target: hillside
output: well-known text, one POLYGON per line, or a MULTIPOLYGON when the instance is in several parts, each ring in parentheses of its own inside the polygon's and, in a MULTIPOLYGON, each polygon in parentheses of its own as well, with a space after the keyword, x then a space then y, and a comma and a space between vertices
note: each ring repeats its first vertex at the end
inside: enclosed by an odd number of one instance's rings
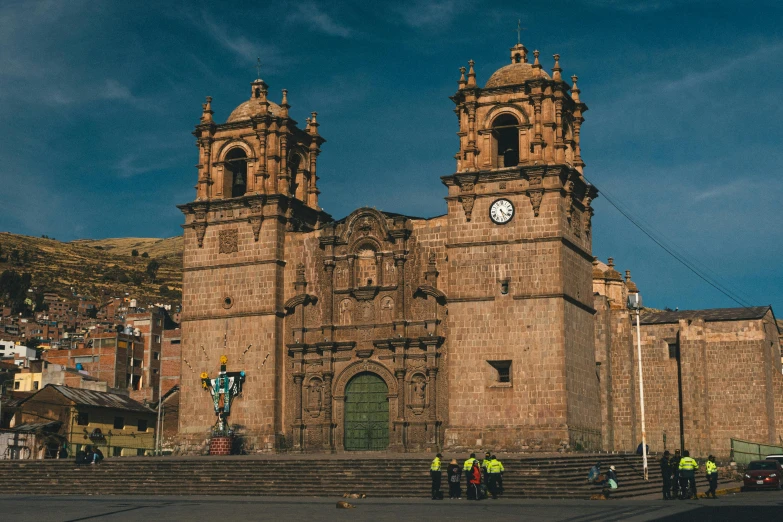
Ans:
POLYGON ((164 239, 146 238, 126 238, 95 240, 82 240, 66 243, 51 239, 31 237, 0 232, 0 272, 11 269, 21 273, 31 273, 32 285, 38 288, 38 292, 54 292, 69 299, 76 295, 82 295, 96 300, 128 294, 139 299, 141 304, 156 302, 176 304, 181 298, 182 262, 182 237, 164 239), (160 264, 154 282, 146 272, 147 264, 154 259, 160 264), (130 256, 133 249, 138 251, 138 257, 130 256), (149 257, 141 257, 145 251, 149 257))
POLYGON ((182 236, 173 237, 164 239, 154 238, 113 238, 97 240, 76 240, 71 242, 71 244, 92 247, 101 247, 103 250, 112 254, 123 256, 130 256, 133 250, 137 250, 140 255, 146 251, 151 258, 161 259, 171 256, 180 257, 183 249, 183 240, 182 236))

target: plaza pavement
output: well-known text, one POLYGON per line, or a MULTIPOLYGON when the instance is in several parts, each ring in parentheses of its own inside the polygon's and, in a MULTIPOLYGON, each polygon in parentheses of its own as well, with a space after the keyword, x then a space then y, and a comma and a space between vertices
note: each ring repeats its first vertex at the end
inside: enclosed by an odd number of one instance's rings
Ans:
POLYGON ((669 521, 710 521, 775 520, 783 513, 783 492, 754 492, 749 493, 727 493, 716 500, 666 501, 654 499, 640 499, 597 501, 565 500, 487 500, 479 502, 460 500, 435 501, 420 499, 366 499, 350 500, 356 509, 336 509, 338 498, 256 497, 230 496, 213 497, 63 496, 0 496, 1 519, 17 522, 135 521, 199 521, 203 520, 260 521, 371 521, 384 522, 454 520, 517 521, 522 520, 596 522, 660 520, 669 521))

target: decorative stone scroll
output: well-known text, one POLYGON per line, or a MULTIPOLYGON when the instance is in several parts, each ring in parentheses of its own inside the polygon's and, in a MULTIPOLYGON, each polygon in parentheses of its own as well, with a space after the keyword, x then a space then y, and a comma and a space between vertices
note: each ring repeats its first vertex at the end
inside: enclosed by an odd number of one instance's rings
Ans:
POLYGON ((475 195, 459 195, 459 200, 463 207, 467 222, 471 221, 472 213, 476 197, 475 195))
POLYGON ((543 195, 543 190, 528 190, 527 194, 530 199, 534 214, 537 218, 539 215, 540 206, 542 201, 543 195))
POLYGON ((197 223, 193 226, 196 233, 198 246, 199 248, 203 248, 203 242, 205 234, 207 227, 206 223, 197 223))

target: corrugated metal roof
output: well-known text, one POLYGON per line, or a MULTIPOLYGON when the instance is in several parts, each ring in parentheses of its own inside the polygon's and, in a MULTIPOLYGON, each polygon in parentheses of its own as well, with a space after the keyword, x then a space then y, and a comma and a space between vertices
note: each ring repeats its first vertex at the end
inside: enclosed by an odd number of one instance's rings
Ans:
POLYGON ((18 425, 11 429, 11 431, 23 433, 52 432, 57 432, 63 423, 59 421, 52 421, 54 422, 34 423, 24 424, 18 425))
POLYGON ((728 308, 696 310, 642 312, 640 319, 641 324, 657 324, 676 323, 682 319, 703 319, 708 322, 721 321, 747 320, 762 319, 771 308, 770 306, 759 306, 761 307, 728 308))
POLYGON ((134 400, 129 397, 112 393, 83 389, 71 388, 66 386, 49 384, 54 389, 78 405, 92 406, 96 407, 117 409, 147 413, 154 413, 151 409, 134 400))

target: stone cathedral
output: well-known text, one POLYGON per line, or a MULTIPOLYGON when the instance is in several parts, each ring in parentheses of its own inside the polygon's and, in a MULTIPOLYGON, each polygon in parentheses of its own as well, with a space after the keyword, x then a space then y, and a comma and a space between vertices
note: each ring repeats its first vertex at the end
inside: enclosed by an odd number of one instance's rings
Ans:
MULTIPOLYGON (((616 294, 614 303, 636 288, 609 266, 593 266, 591 218, 597 191, 584 178, 579 136, 587 107, 580 99, 576 76, 566 83, 556 54, 549 74, 538 59, 519 43, 510 49, 510 60, 480 87, 471 61, 464 67, 452 100, 459 125, 455 172, 442 177, 448 213, 427 220, 363 207, 337 221, 319 207, 318 160, 324 142, 315 111, 302 125, 290 118, 286 91, 273 103, 267 84, 259 78, 250 85, 249 99, 237 107, 223 124, 214 121, 209 97, 195 131, 199 153, 196 199, 179 207, 185 215, 181 385, 179 435, 183 447, 202 444, 215 420, 197 374, 216 368, 221 354, 227 355, 229 370, 246 371, 243 395, 232 406, 231 418, 249 451, 418 451, 435 449, 494 448, 500 450, 611 449, 636 443, 637 422, 631 413, 633 397, 623 403, 596 369, 611 370, 611 351, 605 341, 597 355, 596 341, 607 333, 597 331, 596 281, 616 294), (614 403, 627 408, 613 413, 614 403)), ((615 351, 628 358, 628 329, 615 351)), ((608 310, 598 322, 610 326, 608 310)))

